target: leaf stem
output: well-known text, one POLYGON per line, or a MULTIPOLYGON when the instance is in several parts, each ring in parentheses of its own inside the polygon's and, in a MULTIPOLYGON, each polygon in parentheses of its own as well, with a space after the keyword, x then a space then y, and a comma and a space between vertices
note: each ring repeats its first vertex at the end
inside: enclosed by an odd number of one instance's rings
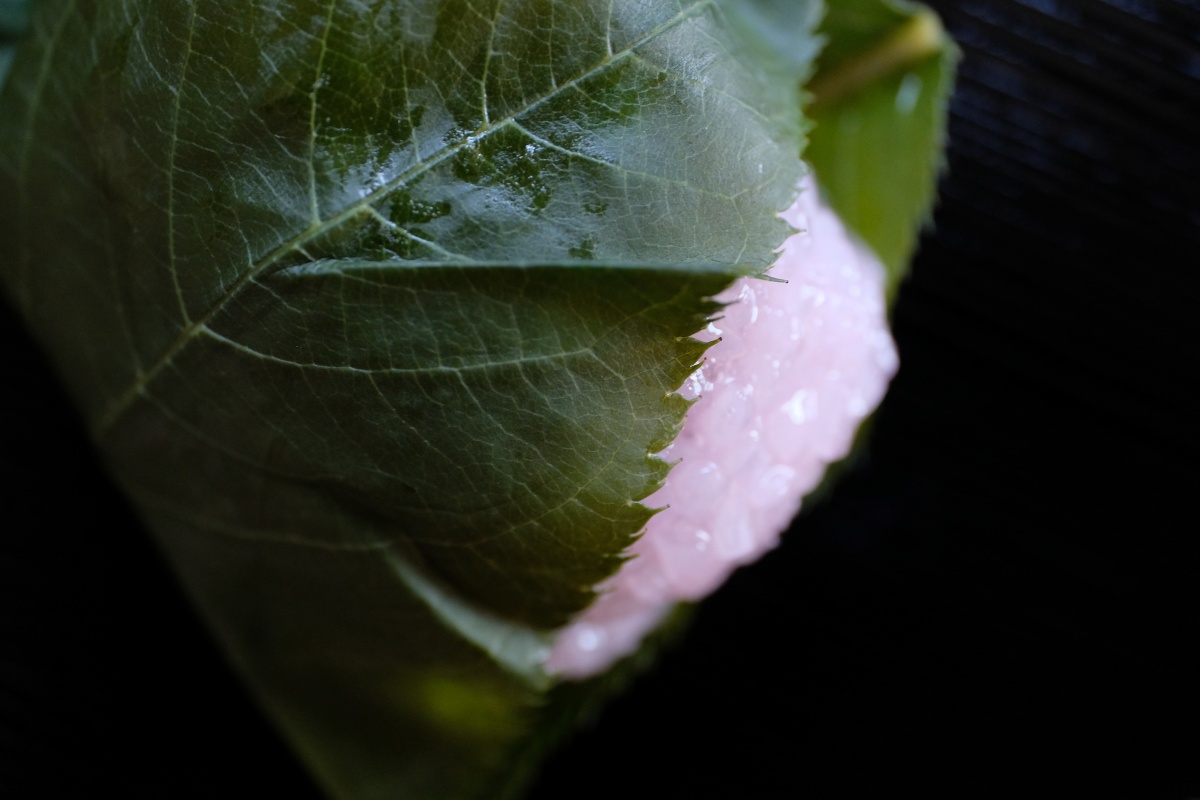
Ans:
POLYGON ((940 51, 947 39, 938 15, 923 7, 896 29, 869 47, 816 76, 806 89, 814 96, 809 111, 818 111, 856 93, 884 76, 913 65, 940 51))

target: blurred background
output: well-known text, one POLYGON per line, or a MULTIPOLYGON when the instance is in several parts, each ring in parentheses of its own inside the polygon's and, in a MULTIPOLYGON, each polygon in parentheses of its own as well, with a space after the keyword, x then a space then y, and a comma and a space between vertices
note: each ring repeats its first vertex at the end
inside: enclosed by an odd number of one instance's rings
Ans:
MULTIPOLYGON (((1200 382, 1200 0, 947 0, 932 3, 965 53, 950 114, 948 164, 938 209, 893 314, 903 367, 877 419, 868 451, 826 501, 802 516, 780 547, 705 603, 687 640, 550 761, 532 797, 869 797, 874 795, 1200 798, 1200 431, 1196 387, 1200 382)), ((102 472, 52 375, 7 308, 0 315, 0 352, 6 378, 0 394, 0 482, 4 506, 0 551, 0 797, 87 796, 98 786, 116 787, 124 797, 319 796, 217 654, 153 547, 102 472)))

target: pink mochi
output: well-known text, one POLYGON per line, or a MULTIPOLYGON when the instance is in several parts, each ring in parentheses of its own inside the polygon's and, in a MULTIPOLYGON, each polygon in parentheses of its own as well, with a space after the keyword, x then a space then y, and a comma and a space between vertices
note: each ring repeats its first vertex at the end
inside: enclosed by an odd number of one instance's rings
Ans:
POLYGON ((805 180, 794 204, 780 215, 799 231, 784 241, 770 275, 781 282, 741 278, 717 299, 730 305, 697 339, 720 339, 679 392, 686 398, 701 398, 690 408, 679 436, 659 457, 676 463, 663 487, 644 501, 651 507, 667 507, 651 519, 630 552, 633 558, 599 588, 598 600, 558 633, 544 668, 569 679, 582 679, 605 670, 615 660, 633 651, 677 601, 698 600, 715 590, 736 567, 754 561, 774 546, 801 506, 801 499, 818 485, 828 464, 847 455, 858 425, 880 402, 899 362, 887 327, 883 268, 870 250, 850 235, 835 214, 823 204, 812 180, 805 180))

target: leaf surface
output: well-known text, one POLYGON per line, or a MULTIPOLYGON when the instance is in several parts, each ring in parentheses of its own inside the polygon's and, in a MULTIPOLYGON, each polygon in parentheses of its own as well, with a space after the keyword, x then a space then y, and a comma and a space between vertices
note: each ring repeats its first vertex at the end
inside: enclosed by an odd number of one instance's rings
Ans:
MULTIPOLYGON (((789 203, 799 176, 798 62, 761 40, 763 6, 721 2, 485 2, 481 0, 60 3, 40 3, 0 98, 0 259, 4 285, 58 364, 115 476, 135 502, 219 638, 327 786, 341 797, 494 797, 513 747, 539 726, 539 699, 553 682, 540 667, 550 631, 585 606, 652 512, 637 502, 659 487, 669 467, 651 456, 673 439, 687 405, 674 393, 705 349, 690 337, 716 309, 709 299, 737 275, 765 270, 788 229, 774 214, 789 203)), ((788 19, 801 51, 812 52, 809 3, 788 19)))
POLYGON ((947 105, 959 52, 931 11, 920 5, 899 0, 839 0, 831 3, 820 29, 827 42, 817 63, 817 72, 808 88, 814 96, 808 110, 814 125, 805 154, 833 208, 877 253, 889 271, 889 295, 894 292, 914 250, 921 226, 929 220, 942 158, 947 105))
POLYGON ((28 0, 0 0, 0 87, 2 87, 14 54, 14 43, 24 31, 28 23, 28 0))

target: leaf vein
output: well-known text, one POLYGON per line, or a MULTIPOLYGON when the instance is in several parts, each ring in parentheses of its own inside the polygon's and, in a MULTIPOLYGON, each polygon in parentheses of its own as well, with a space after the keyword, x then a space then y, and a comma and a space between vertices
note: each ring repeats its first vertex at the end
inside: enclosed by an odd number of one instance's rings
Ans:
POLYGON ((255 349, 228 337, 205 325, 201 330, 203 334, 255 358, 302 370, 315 370, 339 373, 377 375, 416 375, 440 373, 458 374, 466 372, 485 371, 512 366, 518 367, 535 363, 551 363, 578 357, 596 357, 590 347, 546 355, 531 356, 456 366, 439 365, 416 368, 405 368, 397 367, 365 369, 348 365, 334 364, 306 363, 287 359, 255 349))
POLYGON ((560 92, 573 87, 612 65, 614 61, 631 55, 634 50, 695 16, 712 5, 715 0, 696 0, 612 57, 606 58, 566 83, 529 102, 526 106, 487 128, 447 146, 426 161, 416 164, 319 224, 311 224, 306 229, 275 248, 236 279, 201 317, 185 327, 148 368, 137 374, 131 385, 111 402, 93 425, 93 435, 98 440, 103 439, 114 423, 172 359, 181 350, 253 279, 268 272, 287 254, 295 251, 314 238, 331 230, 358 214, 362 208, 414 180, 483 137, 500 130, 509 122, 556 97, 560 92))

